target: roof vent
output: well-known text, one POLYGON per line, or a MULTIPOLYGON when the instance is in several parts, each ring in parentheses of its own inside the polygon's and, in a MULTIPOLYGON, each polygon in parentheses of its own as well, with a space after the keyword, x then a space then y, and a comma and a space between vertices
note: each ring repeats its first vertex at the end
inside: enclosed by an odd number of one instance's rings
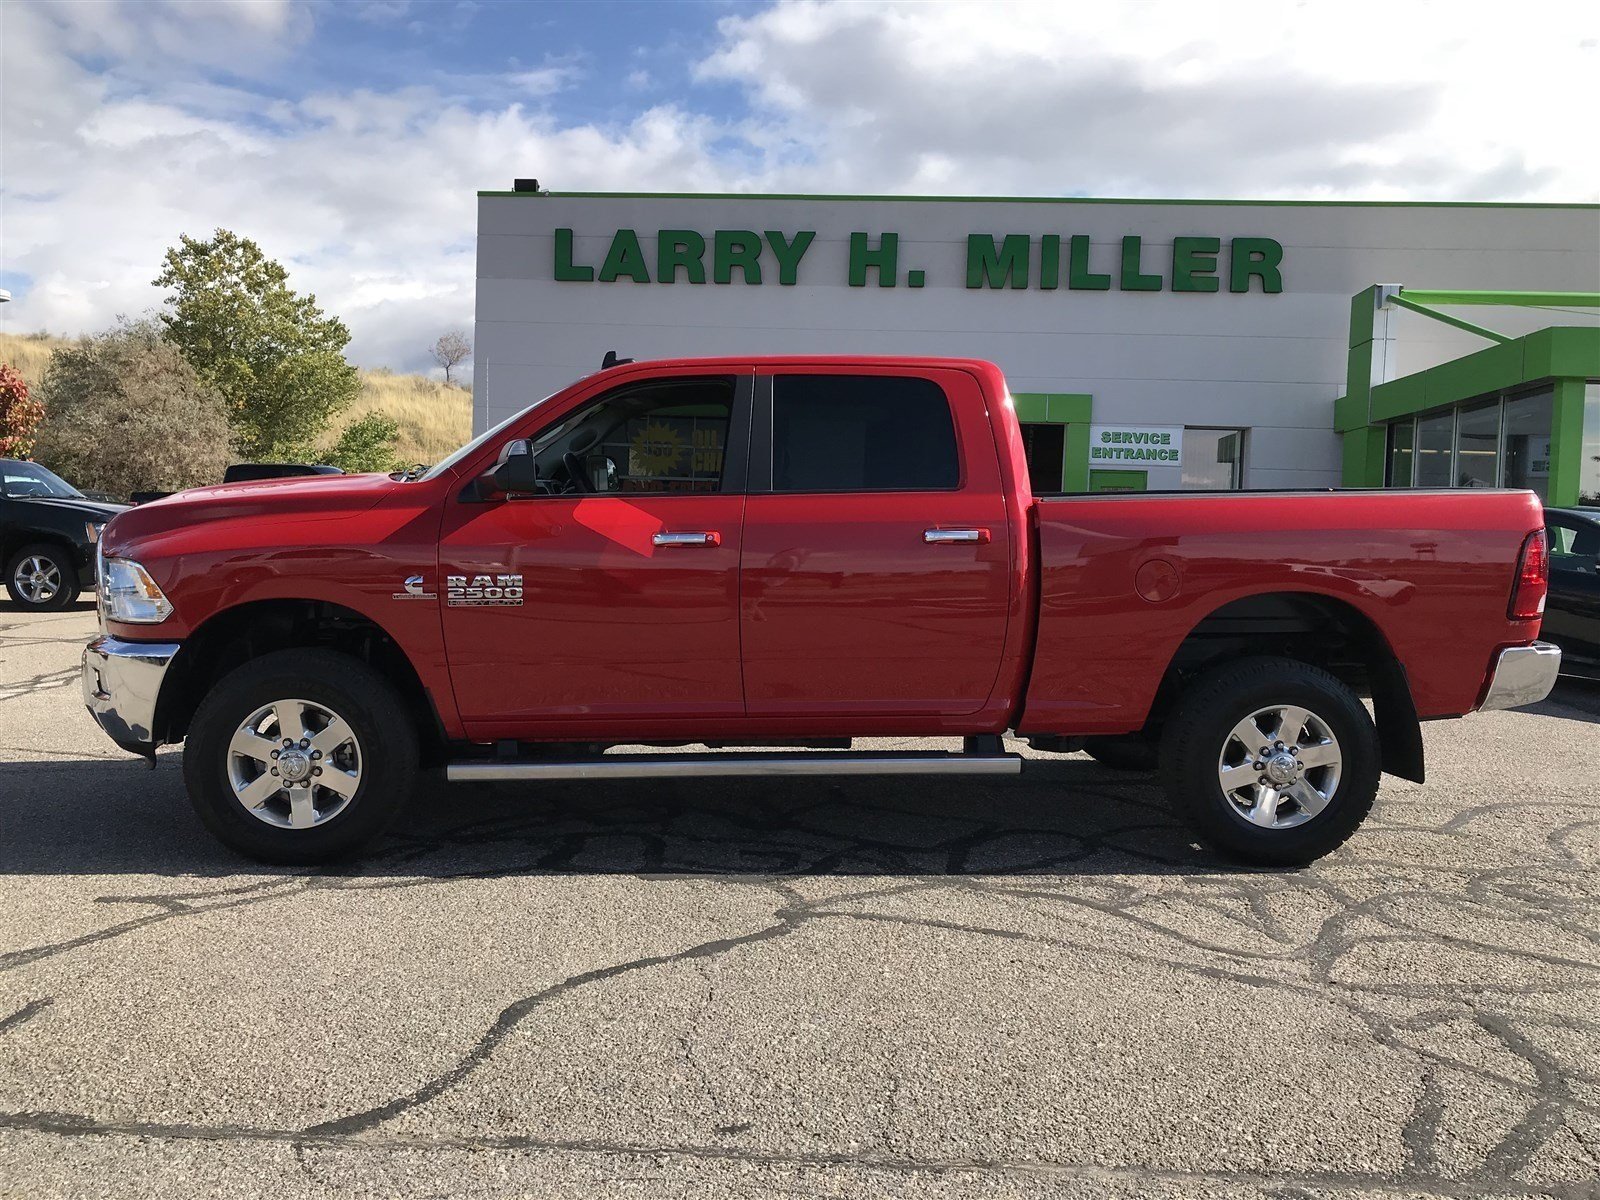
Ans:
POLYGON ((533 193, 537 194, 540 190, 538 180, 533 178, 515 178, 513 182, 513 191, 520 193, 533 193))

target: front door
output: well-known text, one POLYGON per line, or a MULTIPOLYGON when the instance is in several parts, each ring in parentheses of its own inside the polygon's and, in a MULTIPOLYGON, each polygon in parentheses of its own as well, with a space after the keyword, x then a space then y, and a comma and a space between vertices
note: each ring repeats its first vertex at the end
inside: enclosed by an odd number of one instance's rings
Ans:
POLYGON ((576 404, 530 435, 545 492, 486 503, 465 495, 447 505, 440 546, 441 603, 456 701, 470 736, 480 739, 531 737, 603 739, 609 734, 643 738, 685 716, 739 718, 744 710, 739 661, 738 581, 751 384, 749 374, 711 377, 679 372, 622 384, 576 404))
POLYGON ((744 676, 747 708, 751 718, 813 719, 819 733, 831 724, 870 733, 873 717, 952 716, 979 711, 993 693, 1004 654, 1011 586, 1012 548, 997 453, 978 379, 960 370, 794 366, 759 377, 741 575, 744 676))

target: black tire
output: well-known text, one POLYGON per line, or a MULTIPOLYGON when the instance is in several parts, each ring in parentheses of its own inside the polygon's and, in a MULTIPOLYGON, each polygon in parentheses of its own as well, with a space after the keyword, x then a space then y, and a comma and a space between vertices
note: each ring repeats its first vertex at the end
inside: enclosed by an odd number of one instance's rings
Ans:
POLYGON ((1153 773, 1159 768, 1159 746, 1154 740, 1134 735, 1113 737, 1092 737, 1085 740, 1084 750, 1099 763, 1111 769, 1128 772, 1153 773))
MULTIPOLYGON (((1376 728, 1359 697, 1335 677, 1316 667, 1290 659, 1261 657, 1237 661, 1202 674, 1184 693, 1166 724, 1160 751, 1161 780, 1171 802, 1211 846, 1240 859, 1268 867, 1302 865, 1330 853, 1350 837, 1372 809, 1380 780, 1380 755, 1376 728), (1235 728, 1261 710, 1290 704, 1310 711, 1338 743, 1339 777, 1322 809, 1294 826, 1273 828, 1250 821, 1240 803, 1230 800, 1219 777, 1225 753, 1237 754, 1241 742, 1232 738, 1235 728)), ((1301 805, 1292 799, 1283 821, 1305 816, 1301 805)), ((1329 781, 1326 768, 1306 770, 1306 780, 1329 781)), ((1261 748, 1253 748, 1245 765, 1253 772, 1261 748)), ((1255 801, 1248 810, 1265 815, 1263 804, 1255 801)))
MULTIPOLYGON (((357 658, 330 651, 292 648, 253 659, 224 676, 202 700, 190 724, 184 752, 184 776, 190 800, 203 823, 223 843, 249 858, 276 864, 312 864, 350 855, 381 833, 403 808, 414 787, 418 768, 418 737, 412 716, 391 682, 357 658), (264 707, 293 698, 338 715, 352 730, 359 750, 359 782, 342 807, 308 828, 284 828, 252 814, 235 794, 230 777, 230 743, 243 722, 264 707)), ((308 791, 324 811, 339 803, 339 796, 317 785, 308 791)), ((289 808, 288 792, 277 794, 263 810, 275 816, 289 808)))
POLYGON ((70 552, 62 546, 48 543, 38 543, 24 546, 10 558, 5 567, 5 584, 11 599, 24 610, 37 612, 62 610, 71 604, 79 594, 77 570, 70 552), (54 592, 41 602, 30 598, 30 586, 18 579, 26 565, 43 562, 54 569, 59 580, 54 592))

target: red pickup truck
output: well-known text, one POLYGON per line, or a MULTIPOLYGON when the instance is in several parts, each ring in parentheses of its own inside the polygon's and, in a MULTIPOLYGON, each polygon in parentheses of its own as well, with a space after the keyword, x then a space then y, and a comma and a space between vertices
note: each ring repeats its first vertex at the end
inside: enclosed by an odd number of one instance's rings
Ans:
POLYGON ((1420 721, 1537 702, 1554 686, 1560 652, 1537 640, 1548 575, 1541 506, 1533 493, 1512 491, 1132 494, 1038 498, 1031 493, 1018 422, 1000 369, 972 359, 740 358, 614 365, 525 410, 430 469, 403 474, 293 479, 195 489, 117 515, 99 540, 101 631, 83 655, 87 707, 117 744, 141 755, 183 740, 186 787, 204 823, 228 845, 263 860, 307 862, 353 851, 401 809, 421 767, 442 767, 446 780, 550 780, 742 775, 1016 774, 1025 765, 1003 740, 1158 769, 1171 801, 1213 845, 1261 864, 1301 863, 1339 846, 1372 807, 1381 770, 1422 781, 1420 721), (960 749, 931 753, 850 752, 853 737, 960 738, 960 749), (697 753, 614 753, 639 744, 705 746, 697 753))

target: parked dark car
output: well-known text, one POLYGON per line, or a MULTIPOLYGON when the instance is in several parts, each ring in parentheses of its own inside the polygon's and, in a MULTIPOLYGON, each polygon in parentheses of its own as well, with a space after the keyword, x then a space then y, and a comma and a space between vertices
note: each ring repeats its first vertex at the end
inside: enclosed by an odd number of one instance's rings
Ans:
POLYGON ((1600 509, 1563 508, 1546 510, 1546 525, 1551 554, 1550 584, 1542 635, 1563 649, 1562 673, 1600 680, 1600 509))
POLYGON ((11 598, 26 610, 52 610, 66 607, 83 591, 95 585, 95 547, 104 524, 127 506, 94 501, 37 463, 0 458, 0 563, 4 564, 4 580, 11 598))
POLYGON ((324 464, 315 465, 279 463, 240 463, 229 466, 224 473, 223 483, 251 482, 283 478, 344 474, 340 468, 324 464))

